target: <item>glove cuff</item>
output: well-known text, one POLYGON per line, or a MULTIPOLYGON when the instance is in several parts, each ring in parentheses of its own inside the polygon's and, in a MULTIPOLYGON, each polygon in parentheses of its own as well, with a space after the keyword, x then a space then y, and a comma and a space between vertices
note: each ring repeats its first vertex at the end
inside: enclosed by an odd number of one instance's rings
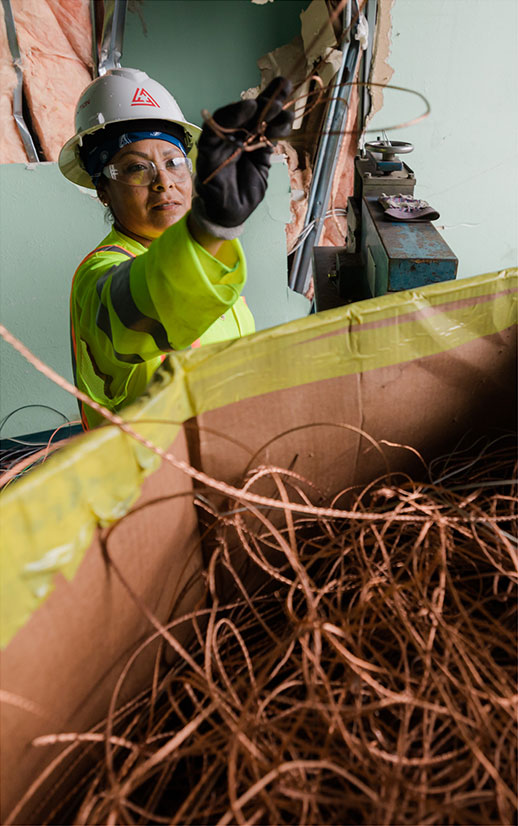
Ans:
POLYGON ((205 231, 216 238, 224 240, 232 240, 240 236, 244 228, 244 223, 234 227, 225 227, 212 222, 207 215, 204 202, 199 195, 192 199, 191 212, 198 225, 205 231))

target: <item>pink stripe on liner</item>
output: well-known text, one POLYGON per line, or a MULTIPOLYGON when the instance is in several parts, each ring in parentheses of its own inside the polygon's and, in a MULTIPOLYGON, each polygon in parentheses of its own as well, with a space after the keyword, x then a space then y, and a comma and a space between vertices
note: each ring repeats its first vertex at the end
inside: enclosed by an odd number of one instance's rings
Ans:
POLYGON ((471 306, 486 303, 499 297, 516 293, 518 289, 509 289, 501 292, 475 298, 461 299, 436 306, 429 306, 420 310, 416 310, 405 315, 399 315, 386 319, 344 326, 337 330, 333 331, 299 342, 297 346, 311 342, 342 334, 348 331, 348 333, 391 326, 403 322, 408 322, 427 317, 465 306, 471 306))

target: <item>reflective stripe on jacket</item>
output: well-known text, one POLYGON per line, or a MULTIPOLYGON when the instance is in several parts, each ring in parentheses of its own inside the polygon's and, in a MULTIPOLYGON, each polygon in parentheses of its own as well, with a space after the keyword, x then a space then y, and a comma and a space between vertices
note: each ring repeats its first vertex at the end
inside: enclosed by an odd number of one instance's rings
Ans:
MULTIPOLYGON (((214 257, 194 241, 188 230, 185 217, 170 227, 147 248, 114 229, 80 264, 73 278, 70 302, 73 361, 76 385, 93 399, 114 411, 140 396, 166 352, 240 337, 255 331, 253 316, 240 295, 246 280, 246 264, 241 246, 238 240, 225 242, 222 257, 228 264, 214 257)), ((82 409, 83 426, 87 429, 100 423, 101 417, 85 404, 82 409)))

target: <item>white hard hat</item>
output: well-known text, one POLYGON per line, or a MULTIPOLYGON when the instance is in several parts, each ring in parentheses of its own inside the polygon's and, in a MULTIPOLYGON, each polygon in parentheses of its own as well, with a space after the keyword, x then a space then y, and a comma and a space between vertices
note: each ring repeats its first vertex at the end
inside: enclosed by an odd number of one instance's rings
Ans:
POLYGON ((95 188, 90 176, 83 167, 79 152, 84 137, 116 122, 147 120, 159 120, 171 122, 183 128, 190 139, 190 145, 187 149, 188 155, 194 163, 197 152, 196 143, 202 130, 186 120, 174 97, 161 84, 151 79, 144 71, 128 68, 114 68, 97 78, 85 88, 76 106, 75 121, 76 134, 64 144, 59 156, 58 163, 61 172, 69 180, 84 187, 95 188))

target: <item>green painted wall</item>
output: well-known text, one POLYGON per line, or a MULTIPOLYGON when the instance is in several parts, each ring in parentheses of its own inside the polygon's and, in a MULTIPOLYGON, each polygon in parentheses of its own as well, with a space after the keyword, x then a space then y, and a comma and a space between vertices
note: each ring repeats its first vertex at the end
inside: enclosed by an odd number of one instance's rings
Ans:
MULTIPOLYGON (((518 230, 517 163, 518 108, 516 102, 518 3, 514 0, 396 0, 392 12, 392 41, 389 63, 395 71, 390 83, 418 90, 429 99, 431 115, 419 124, 388 133, 393 139, 412 142, 416 149, 405 159, 416 174, 416 194, 437 208, 441 217, 435 224, 459 259, 459 277, 475 275, 517 265, 518 230)), ((410 120, 425 111, 419 98, 386 89, 384 107, 372 123, 376 130, 410 120)))
MULTIPOLYGON (((108 231, 102 207, 91 196, 67 182, 52 162, 28 167, 22 164, 0 165, 0 294, 2 322, 45 362, 71 381, 68 306, 70 283, 78 263, 108 231)), ((148 33, 145 37, 138 16, 129 13, 122 64, 143 69, 173 91, 188 118, 199 123, 201 108, 214 108, 239 97, 241 91, 260 82, 256 60, 267 51, 284 44, 300 31, 299 12, 309 4, 298 0, 282 0, 259 7, 248 0, 148 0, 141 5, 148 33)), ((267 196, 247 224, 242 240, 247 257, 249 274, 245 294, 260 330, 306 314, 310 306, 303 297, 291 293, 286 285, 285 223, 290 220, 288 172, 282 163, 273 164, 267 196)), ((49 405, 71 420, 77 418, 76 401, 32 368, 4 342, 0 340, 1 389, 0 400, 0 422, 15 409, 27 405, 49 405)), ((1 439, 54 428, 63 423, 63 416, 42 407, 28 407, 13 414, 0 430, 1 439)))
MULTIPOLYGON (((95 198, 85 194, 63 177, 54 163, 44 163, 27 167, 22 164, 8 164, 0 166, 0 248, 1 252, 0 293, 2 323, 39 357, 68 379, 72 379, 68 322, 68 301, 72 276, 79 262, 108 230, 104 220, 104 211, 95 198)), ((39 373, 6 343, 0 339, 1 392, 0 397, 0 421, 18 407, 31 404, 50 405, 70 419, 77 419, 78 409, 75 400, 39 373)), ((41 408, 30 408, 13 414, 1 429, 0 436, 5 438, 30 432, 54 428, 63 423, 63 416, 41 408)))

